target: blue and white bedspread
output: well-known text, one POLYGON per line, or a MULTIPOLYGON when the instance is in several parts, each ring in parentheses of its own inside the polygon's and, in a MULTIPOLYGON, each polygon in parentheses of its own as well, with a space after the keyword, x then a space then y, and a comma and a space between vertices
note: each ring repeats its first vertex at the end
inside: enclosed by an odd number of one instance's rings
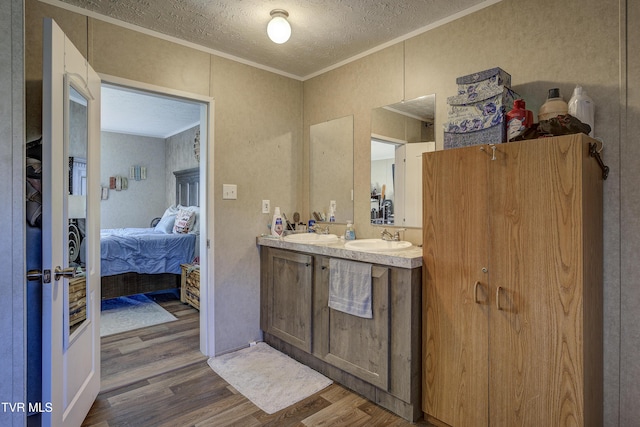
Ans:
POLYGON ((181 274, 180 264, 193 262, 197 236, 193 234, 167 234, 157 231, 152 228, 122 228, 120 229, 101 229, 101 276, 107 276, 131 272, 143 274, 155 274, 168 273, 181 274))

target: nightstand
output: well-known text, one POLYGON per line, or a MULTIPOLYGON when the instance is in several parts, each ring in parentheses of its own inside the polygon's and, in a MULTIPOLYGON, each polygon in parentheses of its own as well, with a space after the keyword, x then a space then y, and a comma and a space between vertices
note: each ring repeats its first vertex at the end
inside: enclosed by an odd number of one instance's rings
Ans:
POLYGON ((200 274, 199 265, 185 264, 181 264, 181 302, 188 304, 199 310, 199 302, 200 274))

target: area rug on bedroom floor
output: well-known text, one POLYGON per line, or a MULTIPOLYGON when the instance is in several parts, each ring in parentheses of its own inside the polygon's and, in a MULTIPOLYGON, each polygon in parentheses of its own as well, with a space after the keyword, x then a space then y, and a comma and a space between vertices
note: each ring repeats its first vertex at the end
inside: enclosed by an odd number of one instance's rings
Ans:
POLYGON ((268 414, 272 414, 308 397, 330 385, 332 381, 316 371, 298 362, 264 343, 258 344, 235 352, 209 359, 208 364, 212 369, 239 392, 261 409, 268 414))
POLYGON ((100 335, 102 337, 118 333, 177 320, 177 318, 143 294, 121 297, 101 301, 100 335))

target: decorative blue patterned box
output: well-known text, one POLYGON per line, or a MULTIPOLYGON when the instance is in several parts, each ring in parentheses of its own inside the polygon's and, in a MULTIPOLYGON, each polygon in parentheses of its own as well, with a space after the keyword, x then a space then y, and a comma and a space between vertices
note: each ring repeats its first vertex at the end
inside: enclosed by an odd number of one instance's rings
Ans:
POLYGON ((495 68, 455 79, 458 84, 458 95, 447 98, 449 121, 444 124, 444 149, 480 144, 506 142, 506 130, 504 124, 505 114, 512 109, 514 100, 520 97, 509 88, 511 76, 499 68, 495 68))
POLYGON ((460 95, 466 93, 470 87, 477 86, 506 86, 507 88, 511 87, 511 75, 505 71, 498 67, 478 72, 457 78, 456 82, 459 88, 458 93, 460 95))

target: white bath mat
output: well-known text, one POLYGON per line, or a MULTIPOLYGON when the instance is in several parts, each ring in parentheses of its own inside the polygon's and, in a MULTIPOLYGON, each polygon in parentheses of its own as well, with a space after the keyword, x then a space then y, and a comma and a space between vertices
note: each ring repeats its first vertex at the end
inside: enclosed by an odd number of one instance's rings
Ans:
POLYGON ((121 297, 101 301, 100 337, 102 337, 122 332, 159 324, 176 320, 177 318, 143 294, 121 297))
POLYGON ((239 392, 261 409, 268 414, 272 414, 308 397, 330 385, 332 381, 316 371, 298 362, 264 343, 259 344, 231 353, 209 359, 208 364, 212 369, 239 392))

